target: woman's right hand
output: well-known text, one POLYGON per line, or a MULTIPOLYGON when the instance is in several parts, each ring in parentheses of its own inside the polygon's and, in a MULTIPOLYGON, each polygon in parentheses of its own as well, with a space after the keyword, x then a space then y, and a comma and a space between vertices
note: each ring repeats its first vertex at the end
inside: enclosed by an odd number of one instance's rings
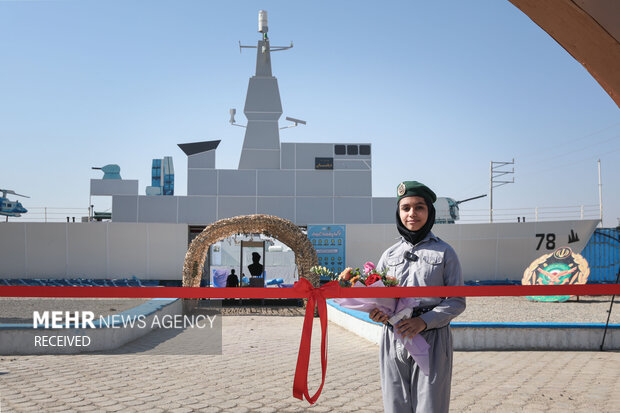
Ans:
POLYGON ((370 312, 369 315, 370 319, 376 322, 385 324, 388 320, 388 316, 386 314, 375 308, 375 309, 370 312))

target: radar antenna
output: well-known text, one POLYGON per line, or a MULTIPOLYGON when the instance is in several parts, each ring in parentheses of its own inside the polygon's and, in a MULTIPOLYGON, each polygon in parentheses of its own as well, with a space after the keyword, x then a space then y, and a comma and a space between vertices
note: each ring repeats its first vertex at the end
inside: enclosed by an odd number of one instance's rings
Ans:
POLYGON ((234 108, 232 108, 229 110, 230 114, 230 118, 229 123, 234 126, 238 126, 240 127, 247 128, 247 126, 236 123, 235 119, 236 109, 234 108))
MULTIPOLYGON (((267 34, 268 30, 268 24, 267 11, 263 10, 259 10, 258 19, 258 32, 263 34, 262 39, 263 43, 261 49, 262 53, 280 51, 289 49, 293 47, 293 42, 291 41, 289 46, 270 46, 269 39, 267 34)), ((241 45, 241 43, 239 40, 240 54, 243 48, 258 48, 258 46, 241 45)))
POLYGON ((282 127, 278 128, 281 130, 283 129, 295 127, 300 125, 306 125, 307 122, 302 120, 297 119, 290 117, 288 117, 284 118, 288 121, 295 123, 292 125, 282 127))

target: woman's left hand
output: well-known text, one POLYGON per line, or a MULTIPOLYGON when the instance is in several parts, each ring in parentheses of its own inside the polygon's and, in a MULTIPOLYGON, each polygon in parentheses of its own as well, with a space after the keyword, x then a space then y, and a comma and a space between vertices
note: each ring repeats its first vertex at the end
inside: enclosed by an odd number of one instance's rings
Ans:
POLYGON ((397 323, 395 327, 400 334, 405 338, 413 337, 423 331, 424 331, 427 326, 425 322, 419 316, 414 318, 404 319, 397 323))

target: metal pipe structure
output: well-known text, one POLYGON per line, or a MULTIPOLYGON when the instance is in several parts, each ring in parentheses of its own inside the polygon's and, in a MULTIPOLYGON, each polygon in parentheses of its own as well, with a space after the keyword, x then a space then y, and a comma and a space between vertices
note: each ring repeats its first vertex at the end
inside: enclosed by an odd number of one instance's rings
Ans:
POLYGON ((602 195, 602 190, 601 169, 601 162, 599 158, 598 163, 598 170, 599 190, 599 200, 600 220, 600 227, 604 226, 603 225, 603 216, 602 195))
POLYGON ((489 202, 489 222, 492 223, 493 221, 493 161, 491 161, 490 164, 490 187, 489 191, 490 195, 489 202))
POLYGON ((514 159, 510 162, 500 162, 490 161, 490 195, 489 216, 489 220, 491 224, 493 221, 493 188, 495 187, 504 185, 510 183, 514 183, 514 175, 511 181, 500 181, 495 179, 508 174, 514 174, 514 166, 511 171, 495 170, 498 168, 508 165, 514 165, 514 159))
MULTIPOLYGON (((610 307, 608 311, 608 315, 600 348, 601 352, 603 349, 604 343, 606 335, 608 328, 611 312, 613 307, 613 303, 615 299, 615 294, 611 297, 610 307)), ((609 235, 602 232, 598 232, 598 234, 616 241, 620 243, 620 238, 613 237, 609 235)), ((620 281, 620 266, 619 266, 615 283, 618 284, 620 281)))

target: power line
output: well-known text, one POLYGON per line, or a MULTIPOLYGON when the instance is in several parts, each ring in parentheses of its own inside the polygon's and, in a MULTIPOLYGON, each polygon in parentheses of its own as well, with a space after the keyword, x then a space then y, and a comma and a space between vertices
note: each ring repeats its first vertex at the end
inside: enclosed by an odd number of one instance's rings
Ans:
MULTIPOLYGON (((574 148, 562 153, 554 152, 552 154, 554 159, 558 159, 566 156, 576 152, 580 152, 585 149, 589 149, 594 146, 603 144, 613 140, 617 140, 620 139, 620 134, 611 137, 602 141, 596 142, 587 142, 585 146, 574 148)), ((528 162, 523 163, 522 165, 528 165, 535 164, 539 162, 538 160, 533 160, 528 162)), ((549 152, 546 153, 549 154, 549 152)))
MULTIPOLYGON (((563 142, 564 145, 579 141, 584 139, 601 133, 620 125, 620 121, 616 123, 612 124, 593 132, 591 132, 585 135, 576 137, 572 139, 563 142)), ((534 154, 545 153, 552 149, 557 148, 557 144, 552 144, 548 146, 540 148, 533 152, 529 151, 526 153, 517 154, 516 158, 519 159, 525 157, 526 159, 534 154)))

